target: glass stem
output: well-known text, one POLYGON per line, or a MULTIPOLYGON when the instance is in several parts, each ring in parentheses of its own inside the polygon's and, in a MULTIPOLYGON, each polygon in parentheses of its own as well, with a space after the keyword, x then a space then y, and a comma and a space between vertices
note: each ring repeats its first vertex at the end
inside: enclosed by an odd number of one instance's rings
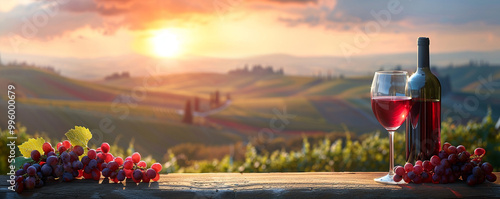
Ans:
POLYGON ((389 175, 394 175, 394 142, 393 144, 394 138, 394 131, 388 131, 389 135, 389 142, 390 150, 389 148, 390 156, 389 175))

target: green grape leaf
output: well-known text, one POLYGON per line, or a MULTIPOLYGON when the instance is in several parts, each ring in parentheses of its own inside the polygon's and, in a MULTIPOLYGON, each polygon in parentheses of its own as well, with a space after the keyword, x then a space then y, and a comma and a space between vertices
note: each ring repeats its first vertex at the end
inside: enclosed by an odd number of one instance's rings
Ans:
POLYGON ((65 134, 69 141, 71 142, 72 146, 74 146, 78 145, 83 147, 85 151, 87 151, 88 143, 92 136, 91 132, 87 128, 79 126, 75 126, 75 128, 73 129, 71 129, 65 134))
POLYGON ((30 158, 31 156, 31 152, 34 150, 38 150, 42 155, 43 153, 43 145, 45 142, 46 141, 42 138, 41 137, 34 139, 35 138, 30 138, 29 140, 18 146, 19 150, 23 156, 24 157, 30 158))
POLYGON ((24 164, 28 162, 30 162, 33 160, 30 158, 20 157, 16 157, 15 159, 14 166, 16 167, 16 171, 23 167, 24 164))

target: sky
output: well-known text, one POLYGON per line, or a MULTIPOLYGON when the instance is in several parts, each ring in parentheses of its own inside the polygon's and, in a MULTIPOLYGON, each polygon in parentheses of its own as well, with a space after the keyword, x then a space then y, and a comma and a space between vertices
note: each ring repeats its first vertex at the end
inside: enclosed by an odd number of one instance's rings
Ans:
POLYGON ((454 1, 450 0, 438 1, 427 0, 417 1, 374 0, 370 1, 317 0, 118 0, 3 0, 0 9, 0 53, 14 54, 30 56, 44 56, 68 58, 92 58, 135 54, 172 59, 188 58, 195 56, 226 58, 239 58, 270 54, 284 54, 296 56, 337 56, 344 57, 415 52, 417 37, 422 36, 431 37, 431 53, 444 53, 468 51, 500 51, 500 1, 454 1))

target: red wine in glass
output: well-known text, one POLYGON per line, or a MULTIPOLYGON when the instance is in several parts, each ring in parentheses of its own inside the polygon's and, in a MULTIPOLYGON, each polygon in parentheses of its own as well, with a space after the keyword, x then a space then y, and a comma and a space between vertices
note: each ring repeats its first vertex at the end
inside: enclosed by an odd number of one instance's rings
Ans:
POLYGON ((377 118, 381 125, 388 130, 396 130, 404 122, 409 111, 411 106, 411 97, 401 96, 379 96, 371 99, 372 109, 376 118, 377 118))
POLYGON ((371 99, 372 109, 376 118, 379 122, 389 133, 389 152, 390 158, 389 173, 382 177, 374 179, 377 182, 387 184, 404 184, 404 181, 395 182, 393 178, 395 174, 393 170, 394 166, 394 145, 393 140, 395 131, 399 128, 406 118, 410 110, 412 101, 407 72, 403 71, 377 71, 374 76, 371 88, 371 99))

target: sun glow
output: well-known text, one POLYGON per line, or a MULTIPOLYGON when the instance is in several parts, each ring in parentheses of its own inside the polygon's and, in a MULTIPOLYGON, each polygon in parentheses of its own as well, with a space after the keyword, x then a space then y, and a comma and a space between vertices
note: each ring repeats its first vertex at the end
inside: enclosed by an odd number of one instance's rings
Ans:
POLYGON ((178 34, 177 34, 171 30, 167 29, 163 29, 153 33, 153 37, 151 38, 152 48, 153 46, 153 51, 157 56, 164 57, 174 57, 180 54, 181 48, 181 41, 178 34))

